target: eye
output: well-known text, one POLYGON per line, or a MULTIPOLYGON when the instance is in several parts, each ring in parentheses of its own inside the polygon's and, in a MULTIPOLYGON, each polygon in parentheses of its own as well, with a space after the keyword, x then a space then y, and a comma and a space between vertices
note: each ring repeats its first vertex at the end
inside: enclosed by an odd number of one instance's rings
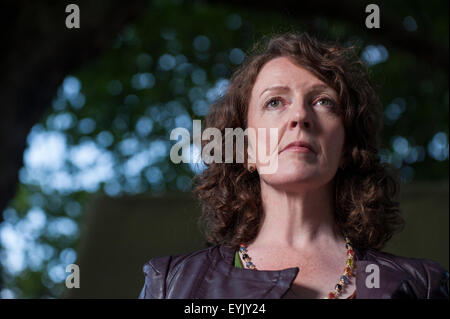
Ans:
POLYGON ((281 104, 281 99, 278 97, 274 98, 272 98, 268 101, 265 103, 265 107, 268 108, 276 108, 280 106, 281 104))
POLYGON ((315 104, 318 104, 323 106, 327 106, 331 107, 335 105, 335 103, 332 99, 326 98, 321 98, 317 100, 315 104))

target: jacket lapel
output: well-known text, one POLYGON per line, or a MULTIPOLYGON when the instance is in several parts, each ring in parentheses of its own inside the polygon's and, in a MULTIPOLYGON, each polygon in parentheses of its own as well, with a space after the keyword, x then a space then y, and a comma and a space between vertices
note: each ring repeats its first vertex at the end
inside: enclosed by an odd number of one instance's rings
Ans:
POLYGON ((299 268, 292 268, 276 271, 257 271, 246 269, 242 269, 234 267, 234 259, 235 249, 220 245, 218 250, 213 250, 208 257, 211 263, 203 277, 202 282, 193 294, 192 298, 197 298, 220 299, 224 298, 231 299, 239 299, 243 298, 254 299, 278 299, 286 292, 297 275, 299 268))

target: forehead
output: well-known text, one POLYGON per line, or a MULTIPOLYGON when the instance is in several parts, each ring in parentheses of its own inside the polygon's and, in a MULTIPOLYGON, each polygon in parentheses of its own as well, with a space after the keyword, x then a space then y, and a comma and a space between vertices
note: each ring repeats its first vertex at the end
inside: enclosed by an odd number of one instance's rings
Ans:
POLYGON ((286 57, 278 57, 267 62, 260 71, 256 79, 252 92, 257 95, 270 85, 275 85, 289 86, 294 89, 297 88, 305 88, 309 86, 320 84, 326 84, 312 73, 304 68, 296 64, 286 57))

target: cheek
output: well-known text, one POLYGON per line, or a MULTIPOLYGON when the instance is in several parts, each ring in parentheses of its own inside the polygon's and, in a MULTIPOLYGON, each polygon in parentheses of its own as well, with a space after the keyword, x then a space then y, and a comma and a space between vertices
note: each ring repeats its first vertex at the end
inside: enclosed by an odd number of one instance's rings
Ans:
POLYGON ((277 127, 269 126, 249 126, 248 134, 249 146, 248 151, 251 158, 255 159, 261 165, 268 164, 268 161, 275 161, 274 157, 278 155, 279 145, 280 131, 277 127))
POLYGON ((275 114, 269 114, 261 112, 260 111, 251 109, 252 110, 249 110, 248 122, 248 126, 250 127, 259 128, 263 128, 274 127, 274 125, 278 122, 276 117, 275 114))
POLYGON ((326 137, 325 146, 327 149, 328 157, 336 159, 336 161, 339 161, 342 153, 345 139, 345 131, 342 125, 337 125, 334 129, 327 132, 326 137))
POLYGON ((272 154, 276 149, 278 145, 278 141, 280 137, 280 131, 279 127, 280 121, 274 116, 266 116, 263 114, 259 114, 250 109, 248 119, 248 128, 253 129, 256 135, 254 139, 250 138, 250 139, 254 144, 252 145, 259 145, 263 144, 265 148, 267 154, 272 154))

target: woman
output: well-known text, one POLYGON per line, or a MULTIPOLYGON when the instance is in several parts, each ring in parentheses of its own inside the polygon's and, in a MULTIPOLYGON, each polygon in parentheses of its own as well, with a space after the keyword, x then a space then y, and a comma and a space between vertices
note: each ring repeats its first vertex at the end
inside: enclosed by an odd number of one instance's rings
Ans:
MULTIPOLYGON (((276 128, 278 133, 275 148, 270 143, 267 135, 262 139, 271 154, 277 157, 276 172, 263 173, 264 166, 260 157, 246 159, 245 163, 210 163, 196 181, 195 191, 202 204, 202 218, 206 239, 212 246, 189 254, 154 258, 144 266, 146 281, 139 298, 448 298, 448 272, 434 261, 396 256, 380 251, 394 233, 404 226, 395 197, 398 190, 398 183, 385 164, 380 163, 378 154, 382 115, 382 109, 365 67, 351 48, 320 42, 304 34, 289 34, 274 37, 262 43, 233 75, 226 93, 211 109, 206 119, 206 127, 216 127, 224 134, 225 128, 276 128)), ((260 147, 253 138, 249 145, 260 147)))

